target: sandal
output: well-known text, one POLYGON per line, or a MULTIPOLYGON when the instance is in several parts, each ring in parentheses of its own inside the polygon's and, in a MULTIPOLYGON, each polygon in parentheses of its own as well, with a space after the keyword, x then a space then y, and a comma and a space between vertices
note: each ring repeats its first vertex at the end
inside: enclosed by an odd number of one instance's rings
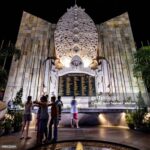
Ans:
POLYGON ((21 140, 25 137, 21 136, 23 137, 20 137, 20 141, 21 140))
POLYGON ((26 140, 31 139, 31 137, 26 137, 26 140))

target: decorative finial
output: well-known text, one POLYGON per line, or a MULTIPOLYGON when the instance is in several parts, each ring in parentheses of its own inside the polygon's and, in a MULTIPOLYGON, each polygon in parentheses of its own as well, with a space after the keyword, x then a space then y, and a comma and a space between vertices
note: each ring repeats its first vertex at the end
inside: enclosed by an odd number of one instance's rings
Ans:
POLYGON ((77 0, 75 0, 75 6, 77 4, 77 0))

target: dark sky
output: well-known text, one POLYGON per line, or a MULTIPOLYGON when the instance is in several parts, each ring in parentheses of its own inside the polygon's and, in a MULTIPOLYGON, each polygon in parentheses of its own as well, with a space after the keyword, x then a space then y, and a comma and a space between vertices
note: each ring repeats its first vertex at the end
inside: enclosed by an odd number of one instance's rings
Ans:
MULTIPOLYGON (((108 20, 127 11, 129 14, 130 19, 133 33, 135 41, 136 42, 138 47, 139 47, 142 40, 145 45, 148 39, 150 42, 150 7, 148 3, 148 0, 137 0, 134 2, 131 0, 77 0, 77 4, 83 8, 85 8, 86 13, 93 19, 95 23, 100 23, 108 20)), ((74 5, 75 1, 76 0, 49 0, 49 2, 44 0, 38 0, 40 1, 34 0, 20 0, 20 3, 14 0, 7 1, 5 0, 3 4, 0 1, 0 20, 1 18, 0 25, 1 23, 0 32, 0 39, 11 40, 15 43, 17 36, 20 23, 23 10, 24 11, 26 11, 30 13, 40 17, 48 21, 53 23, 57 23, 58 19, 66 12, 67 8, 69 8, 74 5)))

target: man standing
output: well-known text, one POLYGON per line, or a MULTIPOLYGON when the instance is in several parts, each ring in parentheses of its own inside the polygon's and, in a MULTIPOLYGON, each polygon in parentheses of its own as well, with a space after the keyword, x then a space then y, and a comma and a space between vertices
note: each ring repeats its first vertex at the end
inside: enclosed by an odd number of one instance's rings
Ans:
POLYGON ((58 124, 59 126, 59 122, 61 119, 61 115, 63 104, 63 102, 61 100, 61 96, 58 96, 58 98, 56 102, 57 107, 58 111, 58 124))
POLYGON ((56 103, 56 97, 54 96, 51 97, 51 103, 52 101, 51 106, 51 118, 49 126, 49 131, 48 140, 54 142, 58 141, 57 140, 57 131, 58 117, 58 111, 56 103), (52 127, 54 124, 54 129, 53 132, 54 130, 53 135, 52 132, 52 127), (52 138, 52 134, 54 137, 52 138))

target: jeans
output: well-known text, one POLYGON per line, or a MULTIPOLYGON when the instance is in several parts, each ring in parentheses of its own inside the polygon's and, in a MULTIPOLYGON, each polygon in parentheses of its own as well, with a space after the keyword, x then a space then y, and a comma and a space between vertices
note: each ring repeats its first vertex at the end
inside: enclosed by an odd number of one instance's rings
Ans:
POLYGON ((48 139, 51 140, 52 140, 52 126, 54 123, 53 137, 54 135, 53 140, 56 141, 57 141, 57 132, 58 118, 56 117, 52 117, 50 121, 49 128, 49 132, 48 139))
POLYGON ((46 140, 48 135, 47 131, 48 133, 47 127, 48 119, 40 119, 39 122, 39 127, 40 139, 42 140, 45 133, 46 140))

